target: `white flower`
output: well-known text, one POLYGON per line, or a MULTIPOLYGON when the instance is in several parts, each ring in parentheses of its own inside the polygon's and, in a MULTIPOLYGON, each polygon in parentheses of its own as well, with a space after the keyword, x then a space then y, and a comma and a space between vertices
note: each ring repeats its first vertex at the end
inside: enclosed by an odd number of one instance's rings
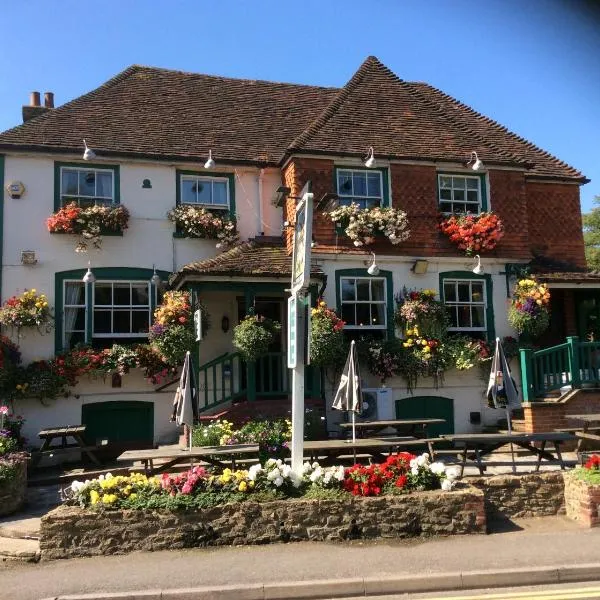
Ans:
POLYGON ((344 478, 345 471, 343 466, 339 465, 341 466, 336 467, 335 473, 334 476, 338 481, 342 481, 344 478))
POLYGON ((443 479, 441 483, 441 489, 445 491, 450 491, 454 485, 455 482, 449 479, 443 479))
POLYGON ((284 464, 281 468, 281 473, 284 478, 289 478, 292 472, 292 470, 291 466, 284 464))
POLYGON ((445 467, 444 463, 440 462, 431 463, 430 468, 431 472, 439 476, 445 473, 445 467))
POLYGON ((265 465, 265 469, 266 467, 267 469, 276 465, 276 463, 275 459, 271 458, 270 458, 266 461, 265 465))
POLYGON ((284 482, 283 478, 279 476, 276 478, 275 478, 273 482, 276 487, 280 487, 284 482))
POLYGON ((447 469, 446 470, 445 475, 446 473, 446 478, 451 481, 454 481, 459 478, 459 471, 460 473, 459 467, 454 466, 447 469))
POLYGON ((267 473, 267 478, 269 481, 273 481, 277 479, 281 478, 281 473, 279 469, 275 468, 273 469, 267 473))
POLYGON ((312 469, 316 469, 319 468, 320 465, 319 464, 316 460, 315 462, 313 462, 311 466, 312 466, 312 469))
POLYGON ((74 493, 78 493, 80 490, 84 488, 86 484, 82 482, 75 480, 71 483, 71 489, 74 493))
POLYGON ((409 463, 410 468, 413 469, 417 468, 418 464, 417 462, 417 458, 413 458, 415 459, 411 459, 409 463))
POLYGON ((416 458, 416 462, 418 466, 427 466, 429 463, 429 457, 427 453, 425 453, 416 458))
POLYGON ((413 475, 417 475, 419 474, 419 470, 418 466, 416 466, 411 468, 411 472, 413 475))

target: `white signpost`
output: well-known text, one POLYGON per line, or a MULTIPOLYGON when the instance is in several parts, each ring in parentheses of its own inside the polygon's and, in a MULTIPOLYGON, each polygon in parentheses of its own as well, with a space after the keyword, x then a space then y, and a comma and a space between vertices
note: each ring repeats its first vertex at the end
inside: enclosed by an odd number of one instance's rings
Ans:
POLYGON ((306 308, 305 296, 310 280, 311 244, 312 234, 313 198, 310 180, 302 190, 296 211, 292 265, 291 297, 288 301, 288 367, 292 369, 292 429, 291 462, 292 469, 299 474, 303 463, 304 413, 304 383, 305 351, 304 344, 308 319, 305 318, 306 308))

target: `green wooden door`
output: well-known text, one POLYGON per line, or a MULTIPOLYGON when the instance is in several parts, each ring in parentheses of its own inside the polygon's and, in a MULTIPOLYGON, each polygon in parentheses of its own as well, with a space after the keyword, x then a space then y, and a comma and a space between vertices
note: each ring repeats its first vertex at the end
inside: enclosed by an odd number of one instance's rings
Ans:
POLYGON ((91 445, 101 446, 104 454, 113 456, 127 449, 153 448, 154 428, 154 406, 153 402, 133 401, 110 401, 88 404, 83 404, 82 409, 82 423, 86 425, 86 441, 91 445))
POLYGON ((453 399, 439 396, 411 396, 396 401, 396 418, 400 419, 423 418, 437 418, 444 419, 446 423, 438 424, 432 424, 427 427, 427 437, 437 437, 442 434, 450 434, 454 433, 454 416, 453 399))

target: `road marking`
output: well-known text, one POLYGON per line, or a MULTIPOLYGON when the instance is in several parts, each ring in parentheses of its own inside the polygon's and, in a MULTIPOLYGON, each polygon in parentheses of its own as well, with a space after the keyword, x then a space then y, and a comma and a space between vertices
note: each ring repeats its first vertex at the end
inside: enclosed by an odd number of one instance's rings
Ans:
POLYGON ((600 599, 600 587, 595 587, 591 588, 584 588, 552 591, 520 592, 492 594, 476 595, 470 595, 432 598, 431 600, 523 600, 530 600, 534 598, 537 600, 595 600, 600 599))

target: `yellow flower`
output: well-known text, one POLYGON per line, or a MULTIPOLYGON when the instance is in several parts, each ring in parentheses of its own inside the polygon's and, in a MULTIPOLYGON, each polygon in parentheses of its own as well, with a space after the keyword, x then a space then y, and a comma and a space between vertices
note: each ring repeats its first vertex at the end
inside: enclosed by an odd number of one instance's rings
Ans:
POLYGON ((407 329, 406 331, 406 335, 408 336, 412 336, 413 334, 413 333, 412 329, 407 329))
POLYGON ((244 492, 247 491, 247 484, 245 481, 241 481, 238 488, 240 492, 244 492))
POLYGON ((95 490, 91 490, 90 495, 90 501, 92 505, 94 505, 98 502, 99 498, 99 493, 95 490))
POLYGON ((137 496, 137 494, 135 493, 131 493, 129 497, 132 500, 136 498, 137 496))
POLYGON ((424 352, 427 353, 427 354, 431 352, 431 348, 429 346, 425 346, 423 349, 424 352))
POLYGON ((250 487, 251 489, 255 487, 255 481, 251 480, 253 481, 248 482, 249 489, 250 487))
POLYGON ((326 302, 322 301, 319 304, 320 307, 326 307, 326 302))
POLYGON ((312 308, 311 313, 313 315, 317 314, 318 310, 316 308, 312 308))

